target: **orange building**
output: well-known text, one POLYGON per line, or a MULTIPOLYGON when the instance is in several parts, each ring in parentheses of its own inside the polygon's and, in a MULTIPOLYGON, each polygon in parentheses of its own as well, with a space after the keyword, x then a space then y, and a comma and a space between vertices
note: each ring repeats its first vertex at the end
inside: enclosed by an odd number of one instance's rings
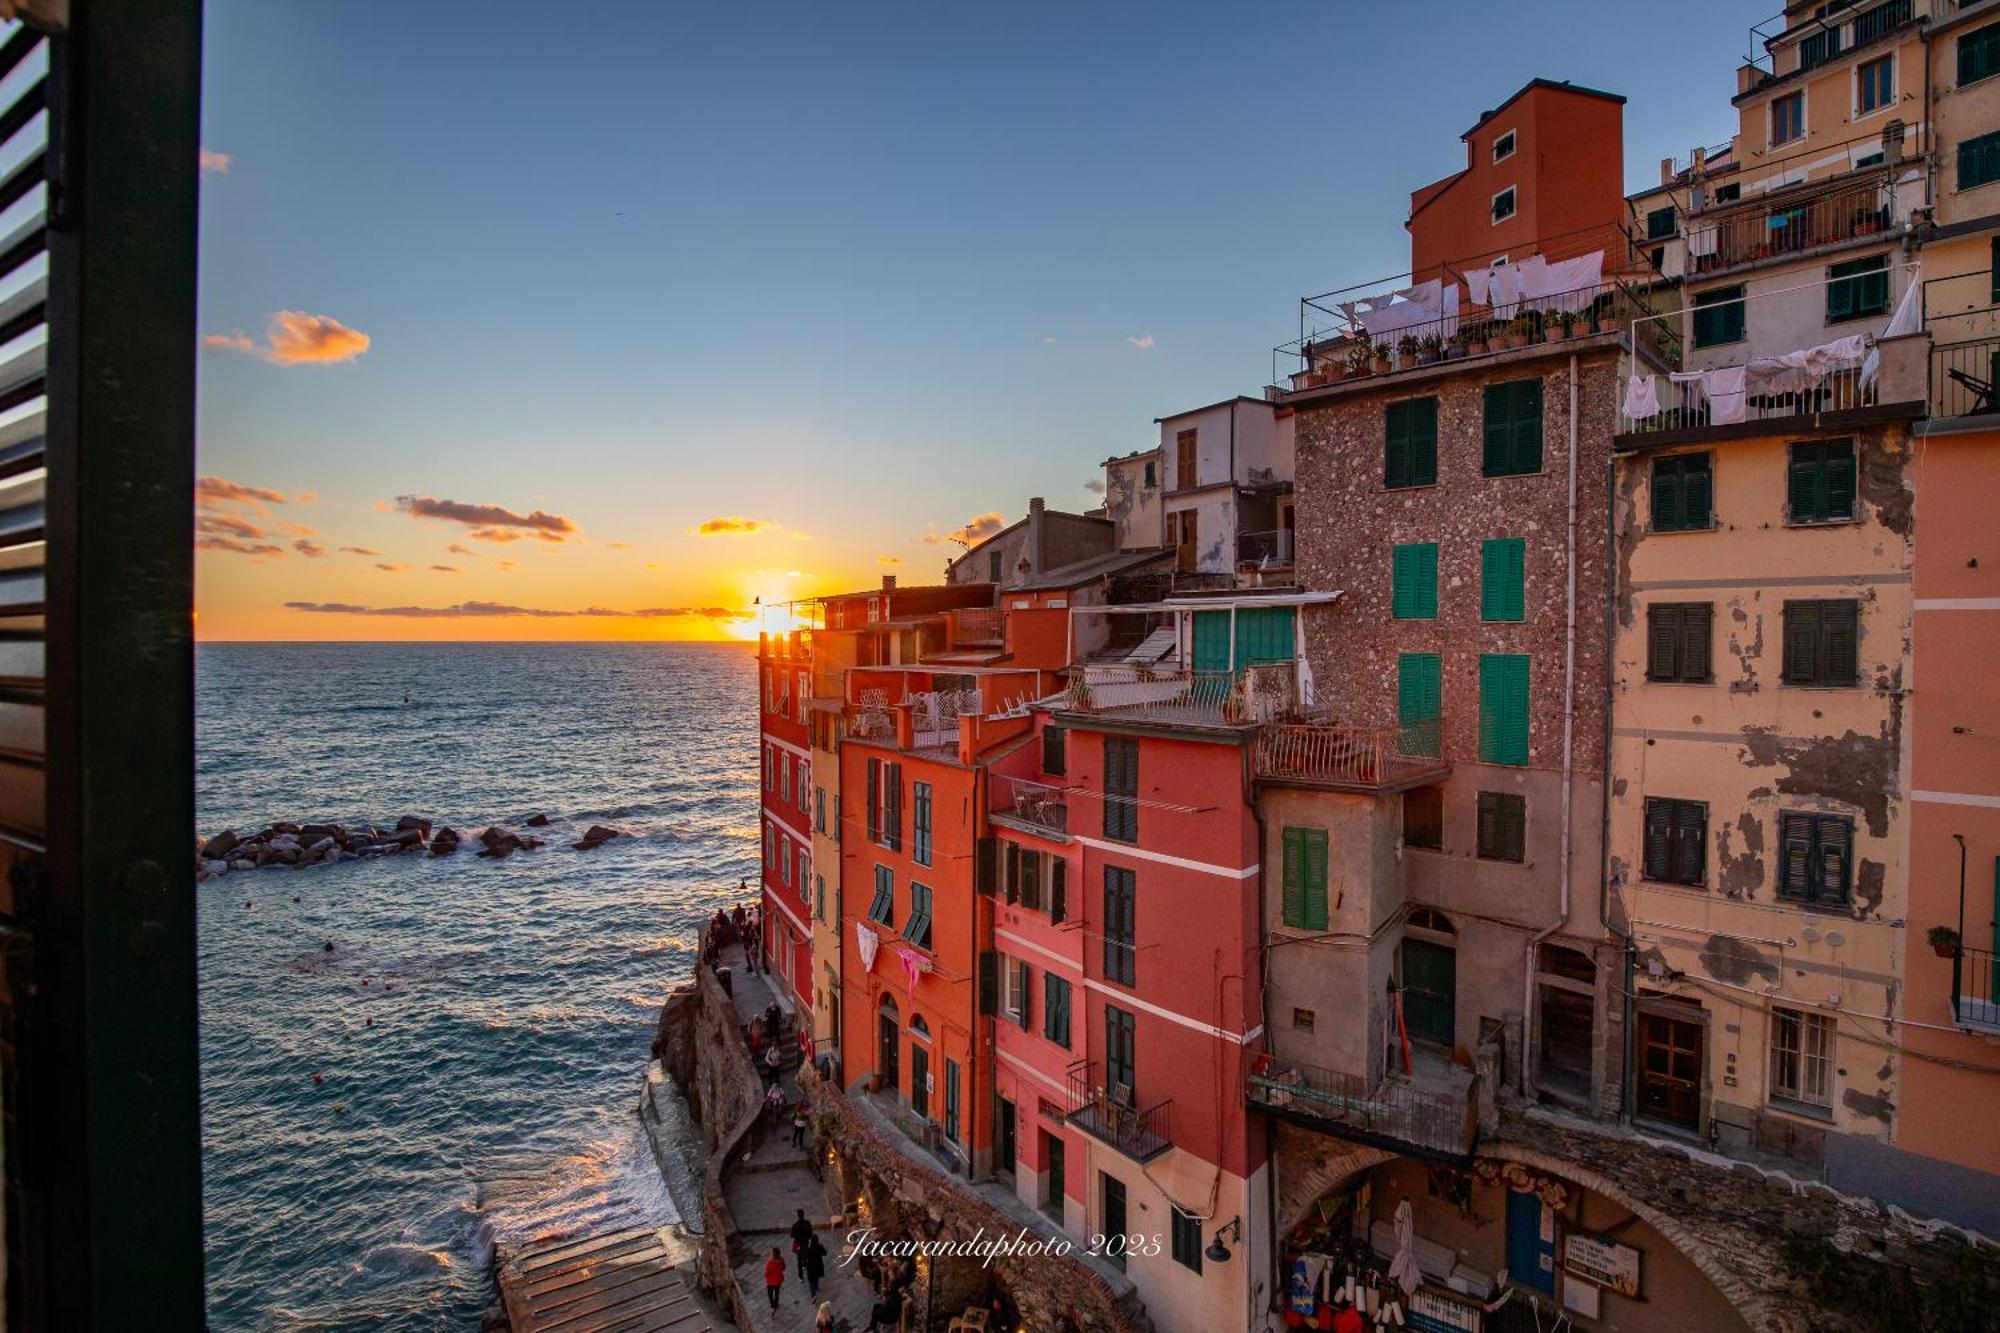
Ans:
POLYGON ((1516 260, 1537 252, 1554 262, 1604 249, 1609 270, 1626 254, 1622 226, 1627 213, 1623 195, 1622 120, 1624 96, 1538 78, 1484 115, 1463 135, 1468 159, 1464 170, 1413 191, 1407 227, 1411 235, 1413 281, 1446 276, 1446 267, 1462 272, 1506 256, 1516 260))

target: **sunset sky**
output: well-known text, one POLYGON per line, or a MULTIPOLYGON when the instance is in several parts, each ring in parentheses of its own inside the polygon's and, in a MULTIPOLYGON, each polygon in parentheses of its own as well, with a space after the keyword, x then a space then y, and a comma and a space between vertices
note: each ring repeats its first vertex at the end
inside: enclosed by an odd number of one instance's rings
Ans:
POLYGON ((1057 508, 1088 509, 1100 460, 1152 442, 1154 417, 1266 384, 1272 345, 1296 335, 1297 297, 1398 272, 1409 190, 1463 166, 1459 133, 1534 75, 1625 93, 1628 181, 1656 180, 1657 159, 1719 141, 1751 10, 1713 0, 1661 10, 1574 0, 1515 23, 1490 4, 1211 6, 504 4, 324 5, 288 0, 212 0, 206 11, 198 627, 210 639, 709 638, 755 633, 750 604, 941 573, 953 533, 991 512, 1013 520, 1035 493, 1057 508))

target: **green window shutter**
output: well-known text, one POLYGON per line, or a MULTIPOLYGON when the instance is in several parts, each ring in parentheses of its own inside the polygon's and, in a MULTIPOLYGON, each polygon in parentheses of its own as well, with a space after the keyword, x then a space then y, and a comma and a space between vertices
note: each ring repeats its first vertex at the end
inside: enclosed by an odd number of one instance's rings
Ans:
POLYGON ((1787 505, 1789 522, 1797 523, 1837 521, 1851 518, 1854 514, 1857 469, 1854 442, 1850 439, 1795 443, 1790 448, 1787 479, 1787 505))
POLYGON ((1787 603, 1783 612, 1783 655, 1782 678, 1786 684, 1812 685, 1818 674, 1817 658, 1820 636, 1819 604, 1810 602, 1787 603))
POLYGON ((1524 654, 1482 654, 1481 659, 1480 739, 1479 754, 1482 762, 1523 765, 1528 762, 1529 718, 1529 656, 1524 654))
POLYGON ((1194 668, 1198 671, 1225 671, 1231 668, 1230 653, 1229 613, 1225 611, 1197 611, 1193 617, 1193 646, 1194 668))
POLYGON ((1712 457, 1707 452, 1661 456, 1654 459, 1651 480, 1651 526, 1658 531, 1700 530, 1710 526, 1712 487, 1712 457))
POLYGON ((1827 274, 1826 318, 1831 322, 1865 315, 1882 313, 1887 307, 1887 259, 1885 255, 1831 265, 1827 274))
POLYGON ((1964 191, 2000 178, 2000 131, 1960 141, 1957 162, 1957 188, 1964 191))
POLYGON ((1696 346, 1703 347, 1738 341, 1744 337, 1744 289, 1740 284, 1697 294, 1694 300, 1693 332, 1696 346))
POLYGON ((1649 211, 1647 218, 1647 235, 1649 240, 1657 240, 1671 237, 1675 232, 1676 210, 1673 205, 1649 211))
POLYGON ((1281 836, 1283 859, 1282 902, 1283 920, 1286 927, 1304 927, 1306 914, 1303 830, 1285 827, 1281 836))
POLYGON ((1539 472, 1542 466, 1542 386, 1539 378, 1487 385, 1484 392, 1484 432, 1483 473, 1487 476, 1521 475, 1539 472))
POLYGON ((1787 486, 1789 519, 1794 522, 1815 521, 1819 516, 1819 480, 1822 445, 1814 442, 1793 444, 1790 449, 1787 486))
POLYGON ((1489 384, 1484 391, 1483 446, 1482 473, 1487 476, 1505 475, 1509 469, 1512 434, 1511 429, 1512 398, 1509 390, 1511 386, 1503 384, 1489 384))
POLYGON ((1858 603, 1854 601, 1829 601, 1821 604, 1818 660, 1820 683, 1830 685, 1850 685, 1855 683, 1858 673, 1858 603))
POLYGON ((1296 609, 1291 607, 1268 607, 1264 608, 1240 608, 1236 613, 1235 665, 1238 670, 1250 664, 1293 661, 1296 655, 1296 609))
POLYGON ((1301 829, 1303 863, 1304 911, 1302 924, 1308 929, 1323 931, 1328 927, 1327 901, 1328 897, 1328 835, 1324 829, 1301 829))
POLYGON ((1525 540, 1520 538, 1487 539, 1482 545, 1481 618, 1488 621, 1521 621, 1525 619, 1525 540))
POLYGON ((1957 51, 1958 58, 1957 86, 1962 87, 2000 72, 2000 24, 1992 24, 1959 37, 1957 51))
POLYGON ((1410 485, 1410 443, 1407 416, 1404 403, 1389 403, 1385 409, 1385 450, 1384 481, 1386 488, 1402 488, 1410 485))
POLYGON ((1853 518, 1856 487, 1856 460, 1854 443, 1849 440, 1829 442, 1824 446, 1822 469, 1823 479, 1820 490, 1823 507, 1822 517, 1828 520, 1853 518))
POLYGON ((1429 485, 1436 481, 1437 398, 1427 397, 1390 403, 1385 408, 1385 485, 1390 488, 1429 485))
POLYGON ((1398 659, 1398 723, 1404 725, 1436 720, 1441 714, 1441 657, 1432 653, 1402 653, 1398 659))
POLYGON ((1437 547, 1435 543, 1405 543, 1392 547, 1392 617, 1399 619, 1434 619, 1437 614, 1437 547))

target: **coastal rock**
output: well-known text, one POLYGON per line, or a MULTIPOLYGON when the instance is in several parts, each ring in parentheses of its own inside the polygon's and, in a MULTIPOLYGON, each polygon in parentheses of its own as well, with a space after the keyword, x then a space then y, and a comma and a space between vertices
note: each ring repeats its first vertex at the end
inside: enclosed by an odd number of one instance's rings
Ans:
POLYGON ((227 862, 232 870, 240 871, 253 870, 257 868, 257 862, 250 859, 235 859, 227 862))
POLYGON ((481 858, 503 859, 515 850, 519 843, 515 841, 489 845, 476 855, 481 858))
POLYGON ((547 827, 551 821, 545 813, 537 813, 524 821, 528 827, 547 827))
POLYGON ((329 834, 311 842, 307 848, 310 853, 323 856, 328 852, 337 848, 336 839, 329 834))
POLYGON ((274 822, 270 828, 270 834, 275 835, 289 834, 294 836, 300 832, 300 826, 296 824, 287 822, 274 822))
POLYGON ((298 836, 302 842, 310 845, 329 838, 338 841, 344 834, 344 830, 337 825, 314 823, 302 826, 298 836))
POLYGON ((433 841, 442 840, 457 842, 461 840, 461 835, 453 828, 447 826, 438 830, 433 836, 433 841))
POLYGON ((418 846, 423 843, 425 836, 424 831, 413 827, 396 832, 387 836, 384 840, 385 844, 400 847, 418 846))
POLYGON ((509 852, 520 846, 520 836, 498 826, 489 826, 480 836, 480 840, 489 852, 503 847, 509 852))
POLYGON ((421 839, 429 839, 432 824, 430 820, 410 815, 406 815, 399 818, 395 826, 396 831, 401 832, 417 830, 421 839))
POLYGON ((430 853, 434 856, 447 856, 453 854, 458 850, 459 844, 456 838, 447 839, 441 837, 433 839, 430 845, 430 853))
POLYGON ((239 844, 241 840, 233 830, 226 830, 211 837, 201 848, 201 857, 211 860, 227 857, 239 844))
POLYGON ((217 876, 228 873, 231 863, 221 859, 207 859, 202 862, 201 870, 205 873, 212 876, 217 876))
POLYGON ((592 825, 586 832, 582 840, 571 845, 577 850, 592 850, 610 840, 624 835, 619 830, 598 825, 592 825))

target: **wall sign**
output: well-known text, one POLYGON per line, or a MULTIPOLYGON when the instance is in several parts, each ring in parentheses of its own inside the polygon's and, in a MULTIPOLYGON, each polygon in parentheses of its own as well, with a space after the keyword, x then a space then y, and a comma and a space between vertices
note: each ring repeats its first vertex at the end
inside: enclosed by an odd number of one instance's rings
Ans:
POLYGON ((1635 1299, 1640 1295, 1640 1250, 1581 1233, 1572 1233, 1566 1238, 1564 1248, 1564 1267, 1567 1274, 1635 1299))

